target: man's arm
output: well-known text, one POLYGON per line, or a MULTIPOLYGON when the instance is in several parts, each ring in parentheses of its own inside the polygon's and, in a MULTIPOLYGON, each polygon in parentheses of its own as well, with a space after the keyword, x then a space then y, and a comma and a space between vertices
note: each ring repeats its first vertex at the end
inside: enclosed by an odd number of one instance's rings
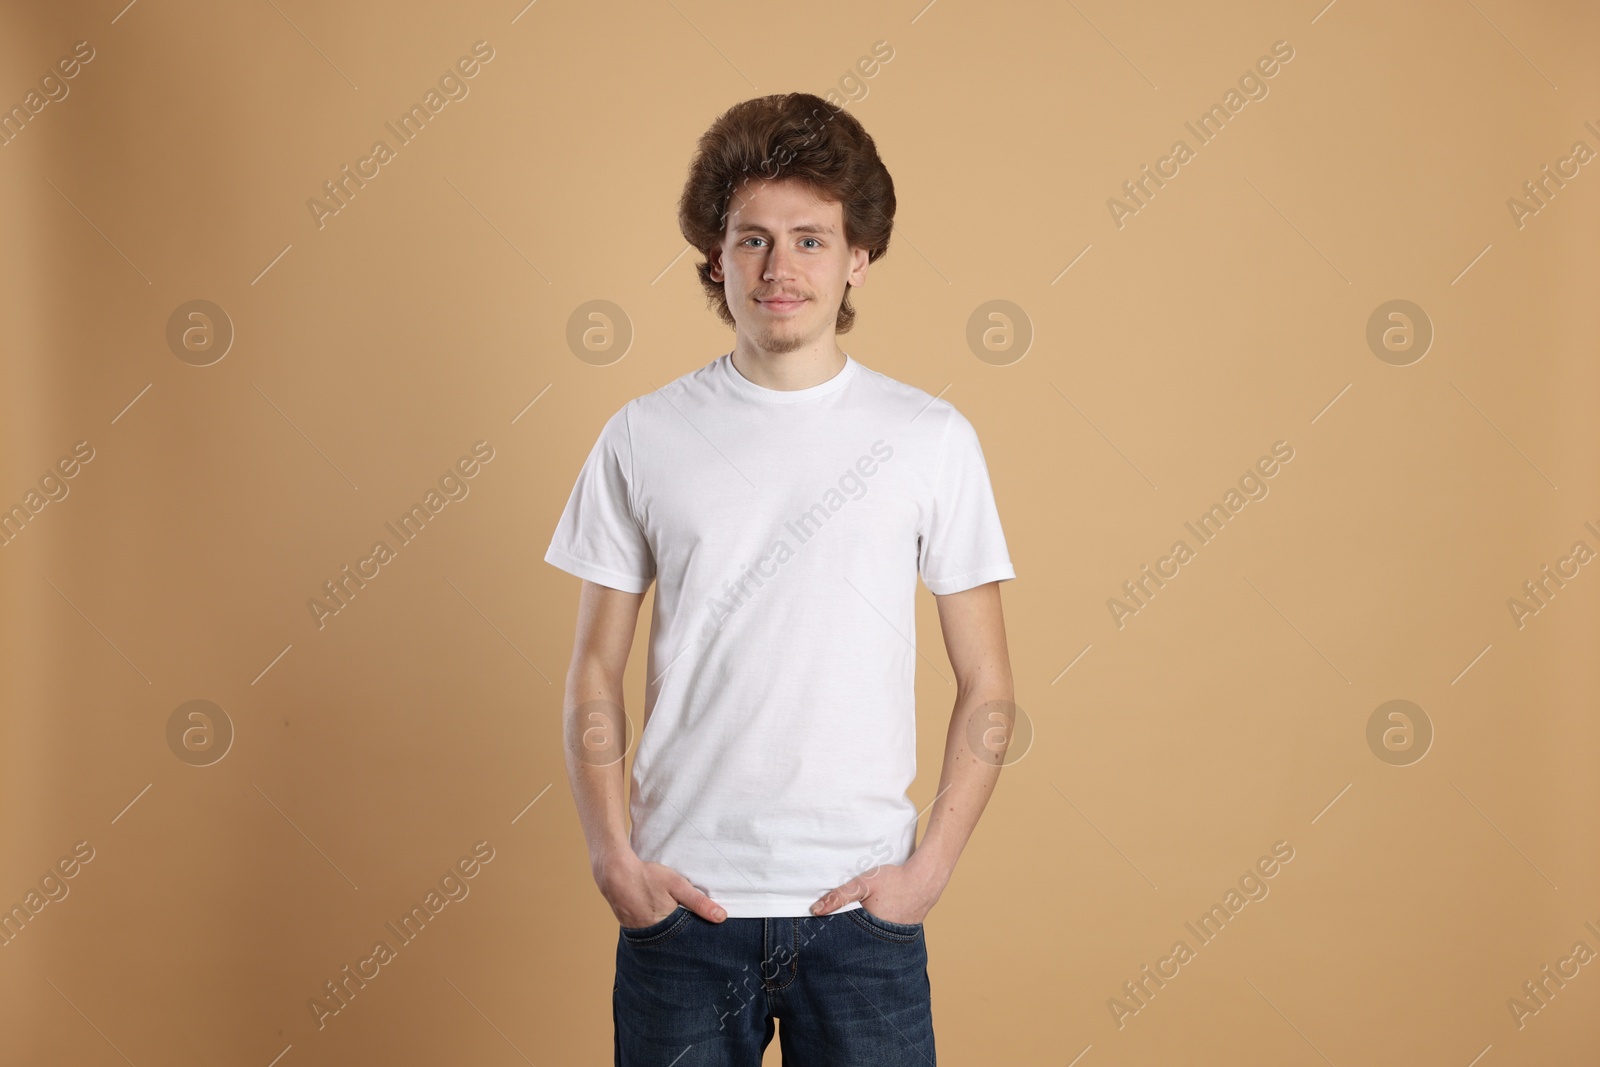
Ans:
POLYGON ((940 783, 923 838, 905 864, 878 867, 825 894, 812 910, 821 915, 858 898, 871 913, 894 922, 920 923, 941 894, 997 782, 1015 722, 1014 694, 998 581, 960 592, 936 597, 945 644, 957 681, 957 695, 947 735, 940 783))
POLYGON ((911 861, 925 863, 941 888, 948 880, 997 783, 1015 721, 1014 692, 998 582, 991 582, 957 593, 936 597, 945 644, 957 681, 957 695, 947 736, 939 791, 921 842, 917 846, 911 861))
POLYGON ((584 580, 580 594, 572 659, 566 679, 563 724, 567 773, 597 880, 607 857, 630 848, 626 822, 625 739, 623 679, 644 594, 629 593, 584 580))
POLYGON ((625 592, 584 579, 579 602, 573 656, 566 679, 563 718, 565 758, 569 781, 589 852, 592 876, 623 926, 646 926, 665 917, 680 903, 708 919, 719 922, 725 913, 682 875, 661 864, 641 862, 631 847, 626 820, 627 784, 624 772, 626 747, 623 681, 644 594, 625 592))

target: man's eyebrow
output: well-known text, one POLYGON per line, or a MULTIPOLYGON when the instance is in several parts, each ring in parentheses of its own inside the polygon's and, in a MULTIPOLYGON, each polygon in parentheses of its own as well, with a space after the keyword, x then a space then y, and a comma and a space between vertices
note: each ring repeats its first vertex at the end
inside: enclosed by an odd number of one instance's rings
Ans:
MULTIPOLYGON (((813 223, 807 223, 792 227, 790 232, 807 233, 833 234, 837 232, 831 227, 813 223)), ((756 223, 741 223, 735 227, 734 233, 756 232, 767 234, 772 232, 765 227, 756 223)))

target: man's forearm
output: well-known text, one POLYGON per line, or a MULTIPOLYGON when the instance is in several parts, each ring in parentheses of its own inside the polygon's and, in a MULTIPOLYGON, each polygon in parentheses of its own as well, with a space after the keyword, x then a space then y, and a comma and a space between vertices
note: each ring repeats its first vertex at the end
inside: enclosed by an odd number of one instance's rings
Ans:
POLYGON ((622 702, 623 690, 621 678, 610 678, 602 671, 575 666, 569 675, 564 702, 563 727, 567 774, 588 848, 591 866, 597 877, 608 857, 630 847, 626 819, 626 796, 625 763, 626 729, 622 702))
POLYGON ((947 882, 996 785, 1015 721, 1012 680, 1008 671, 997 670, 971 684, 966 691, 959 691, 950 721, 938 794, 931 808, 927 828, 910 861, 921 868, 941 886, 947 882))

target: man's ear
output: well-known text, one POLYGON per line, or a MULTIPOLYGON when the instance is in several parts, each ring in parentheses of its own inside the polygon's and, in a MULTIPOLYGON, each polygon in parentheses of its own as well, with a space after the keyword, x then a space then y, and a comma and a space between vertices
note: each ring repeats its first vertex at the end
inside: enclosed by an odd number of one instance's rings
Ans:
POLYGON ((712 280, 720 282, 725 280, 721 275, 720 248, 714 248, 708 254, 708 259, 712 280))
POLYGON ((863 248, 852 248, 853 265, 850 274, 847 278, 847 287, 859 287, 864 284, 867 269, 870 265, 870 251, 863 248))

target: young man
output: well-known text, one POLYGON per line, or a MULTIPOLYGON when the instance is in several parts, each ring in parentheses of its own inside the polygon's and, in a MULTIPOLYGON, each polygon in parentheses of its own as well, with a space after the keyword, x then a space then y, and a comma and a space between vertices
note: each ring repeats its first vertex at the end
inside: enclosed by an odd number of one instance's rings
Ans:
POLYGON ((977 434, 953 405, 856 363, 836 342, 854 321, 847 292, 887 250, 895 204, 892 183, 870 137, 853 117, 808 94, 783 94, 736 104, 703 135, 678 212, 685 237, 707 257, 698 269, 711 304, 736 333, 732 351, 626 405, 608 420, 580 473, 544 559, 583 580, 564 708, 568 771, 598 886, 620 923, 613 1002, 617 1065, 757 1067, 780 1019, 783 1062, 791 1067, 929 1065, 935 1060, 923 919, 940 895, 997 779, 1014 706, 998 583, 1014 576, 977 434), (957 688, 940 783, 921 845, 915 841, 918 810, 905 792, 915 778, 915 594, 918 575, 935 596, 957 688), (643 727, 623 820, 624 672, 644 591, 657 582, 648 653, 643 727))

